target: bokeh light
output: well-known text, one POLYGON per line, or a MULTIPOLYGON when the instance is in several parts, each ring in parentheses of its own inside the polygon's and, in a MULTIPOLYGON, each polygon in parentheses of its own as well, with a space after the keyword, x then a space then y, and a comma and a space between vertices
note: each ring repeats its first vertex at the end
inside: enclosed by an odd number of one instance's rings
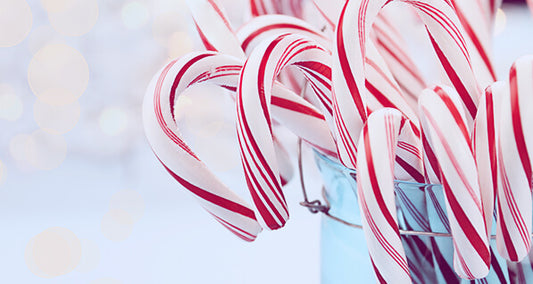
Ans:
POLYGON ((98 5, 96 0, 76 0, 60 1, 55 0, 51 1, 41 1, 47 10, 49 20, 54 29, 63 35, 68 36, 80 36, 90 31, 97 22, 99 12, 98 9, 98 5))
POLYGON ((15 160, 21 164, 27 164, 27 160, 26 147, 27 143, 31 136, 28 134, 17 134, 10 140, 9 149, 10 153, 14 160, 15 160))
POLYGON ((25 262, 31 272, 40 277, 51 278, 66 274, 72 271, 79 263, 81 256, 81 244, 79 240, 73 232, 65 228, 57 227, 53 227, 45 230, 32 238, 28 243, 25 250, 25 262))
POLYGON ((506 16, 505 12, 501 9, 498 9, 496 15, 494 30, 494 34, 497 35, 502 34, 505 29, 507 22, 506 16))
POLYGON ((57 33, 51 26, 47 25, 43 25, 33 29, 28 38, 28 48, 33 55, 46 45, 49 44, 56 43, 54 44, 64 43, 62 36, 57 33))
POLYGON ((29 84, 34 94, 47 104, 59 106, 69 104, 75 101, 84 92, 87 87, 89 78, 89 68, 82 54, 75 49, 65 44, 49 44, 39 50, 31 60, 28 70, 28 78, 29 84))
POLYGON ((193 51, 194 47, 194 42, 188 34, 184 32, 175 32, 168 38, 168 57, 172 59, 177 58, 185 54, 193 51))
POLYGON ((23 103, 21 99, 15 93, 14 88, 9 85, 5 84, 0 84, 0 119, 4 119, 10 121, 14 121, 18 120, 21 116, 23 112, 23 103))
POLYGON ((137 222, 140 220, 144 213, 145 208, 145 204, 143 199, 141 195, 136 191, 132 190, 123 190, 114 194, 111 198, 110 205, 110 209, 116 209, 125 211, 129 213, 132 218, 133 222, 137 222))
POLYGON ((132 1, 125 4, 124 5, 121 12, 122 21, 125 26, 130 29, 137 29, 145 25, 148 21, 149 17, 149 13, 146 5, 140 2, 136 1, 132 1))
POLYGON ((72 6, 72 1, 70 0, 41 0, 41 4, 46 11, 49 12, 62 12, 68 9, 71 4, 72 6))
POLYGON ((186 89, 178 99, 178 106, 173 113, 179 122, 179 129, 184 128, 184 130, 200 138, 210 138, 216 135, 223 128, 225 121, 225 115, 224 110, 231 114, 231 109, 226 108, 229 102, 224 90, 217 86, 209 84, 202 84, 186 89))
POLYGON ((80 239, 81 247, 81 258, 79 264, 76 268, 77 272, 85 273, 95 270, 98 265, 100 261, 100 250, 98 246, 94 241, 86 239, 80 239))
POLYGON ((101 223, 101 231, 104 236, 108 239, 112 241, 122 241, 128 238, 132 232, 134 223, 134 220, 130 213, 126 211, 118 209, 111 209, 103 216, 101 223))
POLYGON ((32 13, 26 0, 2 0, 0 3, 0 47, 9 47, 17 45, 23 40, 24 40, 31 30, 32 22, 32 13))
POLYGON ((115 136, 120 134, 127 129, 130 119, 129 115, 124 109, 116 107, 108 107, 103 110, 100 115, 99 120, 99 124, 102 131, 106 134, 111 136, 115 136))
POLYGON ((34 118, 41 129, 52 134, 63 134, 71 130, 78 122, 80 115, 80 104, 76 101, 68 105, 58 106, 49 105, 38 99, 34 105, 34 118))
POLYGON ((174 33, 187 30, 187 24, 182 14, 174 12, 168 12, 159 15, 155 17, 152 28, 152 31, 154 38, 161 46, 166 47, 170 46, 171 39, 174 35, 174 33))
POLYGON ((65 159, 67 151, 67 144, 63 136, 48 133, 43 130, 38 130, 33 132, 26 142, 25 148, 26 157, 30 165, 38 169, 45 170, 50 170, 58 167, 65 159))

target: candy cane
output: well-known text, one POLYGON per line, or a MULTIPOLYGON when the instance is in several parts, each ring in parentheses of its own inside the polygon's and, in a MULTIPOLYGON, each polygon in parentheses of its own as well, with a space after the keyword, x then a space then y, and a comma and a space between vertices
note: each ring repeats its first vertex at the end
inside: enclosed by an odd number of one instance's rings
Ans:
POLYGON ((501 97, 501 93, 507 86, 502 82, 496 82, 487 88, 484 95, 481 97, 474 127, 473 138, 472 144, 478 170, 479 182, 487 230, 490 234, 491 231, 495 200, 497 193, 498 183, 497 141, 499 125, 499 112, 501 97))
POLYGON ((460 277, 470 279, 482 278, 488 274, 490 266, 490 254, 476 166, 470 143, 470 133, 460 97, 454 89, 448 88, 436 87, 432 90, 425 90, 420 99, 420 111, 422 126, 437 159, 440 170, 440 179, 443 185, 446 199, 446 206, 454 243, 454 264, 455 270, 460 277))
POLYGON ((533 116, 531 109, 533 105, 533 56, 519 58, 511 68, 509 79, 509 92, 503 92, 502 99, 498 156, 500 170, 497 207, 498 211, 497 236, 497 245, 499 254, 512 261, 519 261, 527 255, 531 248, 532 204, 531 190, 532 176, 531 154, 533 150, 533 127, 531 123, 533 116))
MULTIPOLYGON (((267 15, 257 17, 240 27, 237 33, 240 42, 243 49, 248 55, 263 40, 270 37, 287 33, 294 33, 309 36, 325 47, 330 46, 331 42, 321 31, 317 30, 306 22, 302 20, 293 17, 282 15, 267 15)), ((279 74, 279 80, 292 90, 298 93, 302 91, 302 84, 304 81, 295 68, 288 67, 279 74)), ((323 102, 315 101, 315 97, 304 94, 306 98, 311 101, 317 106, 327 104, 328 113, 332 113, 330 96, 319 99, 323 102)))
POLYGON ((239 43, 228 19, 223 10, 223 7, 214 0, 187 0, 187 4, 192 13, 196 28, 203 43, 207 50, 213 51, 217 51, 243 59, 246 57, 239 43))
POLYGON ((485 87, 497 80, 491 57, 492 24, 491 17, 484 14, 491 11, 485 11, 482 2, 490 2, 488 1, 470 1, 452 0, 451 2, 465 31, 469 43, 471 47, 470 52, 473 61, 479 63, 473 64, 473 67, 480 86, 485 87))
POLYGON ((379 283, 411 283, 411 279, 408 265, 400 237, 397 218, 394 191, 394 165, 395 149, 402 127, 406 121, 398 110, 385 108, 372 113, 363 127, 359 141, 357 176, 359 206, 363 214, 362 223, 374 272, 379 283))
POLYGON ((250 54, 257 45, 266 38, 287 33, 294 33, 304 35, 309 37, 316 41, 324 47, 331 47, 331 40, 323 33, 304 21, 296 18, 283 15, 266 15, 254 18, 239 28, 237 35, 242 47, 246 54, 250 54))
POLYGON ((301 0, 250 0, 250 7, 253 18, 254 17, 267 14, 284 14, 293 16, 299 18, 303 18, 303 9, 305 1, 301 0))
MULTIPOLYGON (((246 56, 243 50, 235 32, 232 28, 222 6, 214 0, 189 0, 188 5, 192 13, 197 31, 206 49, 213 51, 218 51, 245 60, 246 56)), ((275 139, 276 154, 278 152, 281 169, 282 183, 287 183, 293 175, 292 163, 281 141, 275 139)), ((299 91, 296 85, 292 85, 291 89, 299 91)))
MULTIPOLYGON (((418 132, 417 126, 418 120, 416 114, 402 96, 400 88, 396 83, 392 75, 389 71, 384 61, 375 49, 371 49, 369 53, 369 57, 366 61, 367 69, 367 80, 366 85, 370 92, 369 108, 374 109, 378 109, 384 107, 393 107, 400 110, 412 121, 413 131, 418 132)), ((241 28, 238 33, 238 37, 242 41, 242 45, 245 50, 253 50, 253 47, 270 35, 278 35, 284 32, 289 32, 296 33, 308 36, 323 44, 330 45, 329 40, 320 32, 300 20, 284 16, 277 15, 275 16, 264 16, 256 18, 241 28)), ((423 182, 421 173, 422 169, 421 162, 413 159, 415 157, 420 159, 421 155, 420 153, 421 145, 417 145, 418 141, 413 140, 409 143, 403 143, 399 146, 405 150, 398 155, 398 161, 401 165, 397 172, 402 180, 408 180, 423 182)), ((332 113, 331 100, 328 92, 319 92, 318 96, 320 104, 327 118, 332 113)))
POLYGON ((400 32, 392 21, 393 17, 390 15, 398 10, 382 10, 377 17, 372 29, 375 35, 373 40, 382 55, 403 92, 404 96, 410 105, 417 106, 418 97, 422 91, 427 85, 423 76, 408 51, 407 45, 404 40, 400 32))
POLYGON ((178 131, 174 128, 173 114, 165 97, 168 98, 172 84, 172 76, 168 76, 176 65, 176 61, 172 61, 154 77, 148 88, 143 105, 143 119, 145 131, 153 151, 168 172, 184 187, 196 196, 202 206, 220 223, 236 235, 246 241, 253 241, 262 228, 257 221, 253 210, 248 204, 216 178, 199 159, 195 153, 186 145, 178 131))
MULTIPOLYGON (((361 0, 348 0, 343 10, 337 26, 333 68, 334 96, 334 107, 337 130, 336 135, 339 146, 339 154, 343 163, 349 167, 354 166, 356 162, 356 135, 367 118, 367 98, 363 87, 364 79, 363 64, 366 53, 366 40, 370 31, 366 26, 372 24, 376 16, 383 6, 391 2, 386 0, 375 1, 361 0)), ((470 125, 473 120, 477 110, 477 103, 480 92, 473 73, 465 41, 459 28, 460 24, 452 8, 443 1, 426 0, 420 1, 402 0, 416 8, 427 29, 434 48, 450 80, 459 93, 465 107, 468 111, 468 120, 470 125)))
MULTIPOLYGON (((174 104, 178 96, 187 88, 192 85, 209 81, 230 90, 236 90, 239 76, 242 67, 239 60, 230 56, 220 55, 210 52, 192 53, 170 63, 157 75, 155 81, 150 86, 146 94, 143 110, 146 133, 153 150, 158 158, 177 181, 198 197, 203 207, 207 210, 221 223, 241 238, 252 241, 261 229, 255 219, 255 215, 252 209, 215 177, 198 158, 194 152, 186 145, 176 127, 174 116, 174 104)), ((323 116, 311 105, 279 84, 274 84, 272 108, 275 117, 309 142, 330 155, 334 155, 335 147, 323 116)))
POLYGON ((331 88, 330 83, 329 55, 327 51, 308 38, 296 35, 283 35, 266 41, 256 47, 246 62, 241 73, 237 95, 238 136, 241 147, 241 156, 246 179, 254 202, 260 214, 259 222, 270 229, 277 229, 283 226, 288 218, 287 206, 277 175, 278 167, 272 143, 271 116, 269 105, 274 79, 285 66, 292 65, 298 67, 304 73, 315 93, 327 91, 331 88))

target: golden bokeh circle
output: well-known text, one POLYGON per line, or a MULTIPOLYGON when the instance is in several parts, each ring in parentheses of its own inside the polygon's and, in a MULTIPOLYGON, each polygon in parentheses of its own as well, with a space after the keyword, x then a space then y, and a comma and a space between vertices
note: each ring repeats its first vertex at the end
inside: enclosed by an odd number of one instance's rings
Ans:
POLYGON ((15 121, 19 119, 22 115, 23 111, 23 102, 15 92, 14 88, 7 84, 0 84, 0 119, 11 121, 15 121))
POLYGON ((73 102, 86 90, 89 79, 89 67, 82 54, 74 48, 64 44, 48 44, 38 51, 31 60, 28 70, 28 82, 34 94, 47 104, 59 106, 69 104, 73 102))
POLYGON ((65 159, 67 151, 67 144, 63 136, 48 133, 43 130, 37 130, 30 135, 25 144, 25 152, 27 160, 31 165, 37 169, 46 170, 50 170, 58 167, 65 159))
POLYGON ((108 239, 112 241, 122 241, 128 238, 132 232, 134 223, 134 220, 130 213, 124 210, 118 209, 111 209, 103 216, 101 223, 101 231, 104 236, 108 239))
POLYGON ((97 21, 99 14, 98 4, 96 0, 75 0, 59 1, 55 0, 53 1, 43 1, 46 2, 52 2, 58 4, 53 6, 49 4, 49 7, 54 7, 47 9, 49 20, 53 28, 61 34, 67 36, 80 36, 85 34, 93 28, 97 21))
POLYGON ((24 40, 31 30, 33 18, 31 10, 26 0, 0 0, 0 47, 9 47, 17 45, 23 40, 24 40))
POLYGON ((25 250, 25 261, 31 272, 40 277, 47 278, 51 278, 66 274, 72 271, 79 264, 81 257, 81 243, 75 234, 71 231, 65 228, 59 227, 53 227, 45 230, 32 238, 28 243, 25 250))
POLYGON ((77 123, 79 119, 81 111, 80 108, 80 104, 76 101, 70 104, 61 106, 55 106, 47 104, 38 99, 34 105, 34 118, 40 128, 49 133, 54 134, 63 134, 71 130, 77 123))

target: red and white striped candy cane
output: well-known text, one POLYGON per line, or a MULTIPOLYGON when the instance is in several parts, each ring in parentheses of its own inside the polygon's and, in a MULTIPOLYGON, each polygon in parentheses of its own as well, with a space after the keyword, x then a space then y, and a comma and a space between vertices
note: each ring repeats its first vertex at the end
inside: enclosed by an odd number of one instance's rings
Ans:
POLYGON ((237 95, 237 111, 238 125, 237 130, 241 151, 241 155, 246 179, 254 202, 259 212, 259 222, 271 229, 277 229, 283 226, 288 218, 287 206, 277 175, 278 167, 272 143, 272 138, 270 105, 272 89, 274 80, 284 67, 291 65, 298 67, 304 74, 315 93, 329 92, 331 87, 330 80, 329 55, 326 50, 310 39, 302 36, 289 34, 276 37, 265 41, 254 49, 245 64, 241 73, 237 95))
MULTIPOLYGON (((343 163, 349 167, 355 164, 356 141, 358 132, 366 119, 367 113, 366 107, 367 103, 366 93, 363 87, 365 74, 363 68, 363 64, 366 53, 367 40, 370 30, 370 26, 381 9, 392 1, 382 0, 377 1, 361 0, 348 0, 343 10, 337 26, 333 68, 334 96, 334 107, 336 123, 338 130, 336 134, 339 147, 339 154, 343 163)), ((450 80, 461 96, 464 105, 468 112, 469 125, 473 120, 477 110, 477 103, 480 92, 471 65, 466 44, 460 28, 460 24, 452 7, 443 1, 433 0, 398 0, 407 3, 416 9, 425 24, 434 48, 450 80)))
POLYGON ((399 232, 394 191, 394 165, 396 145, 403 126, 407 123, 401 113, 394 109, 385 108, 376 111, 371 114, 362 130, 359 140, 358 163, 357 167, 358 201, 363 216, 362 221, 371 260, 378 283, 411 283, 411 279, 408 265, 399 232))
MULTIPOLYGON (((401 90, 390 73, 384 61, 375 49, 369 50, 369 57, 366 61, 367 67, 367 80, 366 85, 371 94, 370 98, 369 107, 375 109, 386 107, 393 107, 399 109, 412 121, 413 131, 418 132, 417 126, 418 120, 416 114, 410 107, 401 94, 401 90)), ((277 15, 275 16, 267 16, 257 17, 239 30, 238 35, 239 39, 243 42, 243 48, 249 50, 263 40, 268 36, 289 32, 306 35, 312 38, 321 44, 331 45, 329 41, 320 31, 316 30, 304 22, 300 20, 284 16, 277 15)), ((423 182, 421 178, 422 167, 420 161, 415 162, 413 157, 421 157, 420 153, 421 145, 417 145, 418 142, 414 140, 410 144, 406 143, 399 145, 405 149, 399 156, 399 162, 402 166, 398 168, 398 173, 402 179, 423 182), (409 160, 409 164, 404 162, 409 160)), ((328 92, 318 92, 318 98, 326 116, 332 112, 331 104, 331 100, 328 92)))
POLYGON ((382 10, 378 16, 373 26, 374 35, 374 41, 378 49, 382 55, 403 92, 404 96, 410 105, 417 106, 418 97, 422 91, 427 85, 424 78, 408 51, 407 45, 391 19, 388 15, 396 10, 382 10))
POLYGON ((497 146, 499 126, 500 108, 501 95, 507 86, 502 82, 495 82, 485 90, 485 94, 481 97, 477 115, 474 126, 473 138, 472 144, 478 170, 479 181, 486 224, 488 233, 491 233, 492 221, 494 214, 494 207, 498 186, 498 171, 497 146))
MULTIPOLYGON (((240 27, 237 34, 243 49, 248 54, 263 40, 270 37, 287 33, 294 33, 309 36, 325 47, 331 46, 331 41, 321 31, 317 30, 306 22, 296 18, 284 15, 266 15, 257 17, 240 27)), ((289 67, 279 74, 279 80, 285 85, 295 92, 300 93, 305 81, 296 69, 289 67)), ((329 113, 332 113, 330 96, 321 98, 322 102, 316 101, 314 96, 305 95, 306 99, 310 100, 317 106, 323 105, 324 103, 328 104, 329 113)))
POLYGON ((187 4, 191 12, 199 35, 206 49, 210 51, 217 51, 243 59, 246 57, 241 47, 240 46, 232 27, 221 5, 215 0, 187 0, 187 4))
MULTIPOLYGON (((245 60, 246 56, 236 35, 231 26, 222 6, 214 0, 196 0, 187 2, 192 13, 197 31, 206 49, 208 50, 221 52, 245 60)), ((276 152, 281 159, 279 159, 281 168, 282 183, 284 184, 289 181, 293 174, 291 161, 281 141, 275 139, 276 152)), ((297 89, 295 85, 291 85, 291 89, 297 89)), ((298 94, 301 91, 297 90, 298 94)))
POLYGON ((172 61, 156 74, 149 86, 143 104, 143 120, 146 135, 155 154, 165 168, 180 184, 196 196, 201 205, 219 222, 242 239, 248 241, 253 241, 262 228, 257 221, 253 209, 246 202, 217 179, 215 175, 210 172, 205 165, 187 145, 176 128, 173 116, 173 112, 168 101, 174 78, 172 69, 176 67, 176 61, 172 61))
POLYGON ((473 62, 473 68, 479 83, 482 88, 486 88, 490 84, 496 80, 496 76, 491 57, 491 49, 493 29, 491 11, 485 11, 487 4, 483 5, 486 0, 482 1, 478 0, 474 1, 450 0, 453 6, 463 27, 467 37, 470 48, 470 55, 473 62))
MULTIPOLYGON (((156 75, 146 94, 143 109, 145 131, 154 152, 165 167, 180 184, 197 196, 202 206, 212 214, 216 219, 233 232, 245 240, 252 241, 261 229, 255 219, 255 215, 251 207, 219 181, 205 166, 183 140, 174 119, 174 105, 179 95, 187 88, 194 84, 210 82, 235 92, 242 67, 239 60, 231 56, 221 55, 209 52, 192 53, 170 63, 156 75)), ((335 146, 323 117, 312 105, 282 86, 276 83, 273 88, 274 95, 271 102, 274 117, 310 143, 330 155, 334 154, 335 146)))
POLYGON ((284 15, 267 15, 254 18, 239 28, 237 32, 237 36, 241 44, 243 50, 249 55, 257 45, 263 40, 269 37, 286 33, 294 33, 304 35, 309 37, 316 41, 323 46, 328 48, 331 47, 332 42, 326 35, 303 20, 284 15))
POLYGON ((304 13, 304 0, 250 0, 250 7, 253 18, 254 17, 267 14, 283 14, 293 16, 298 18, 302 18, 304 13))
POLYGON ((490 268, 490 252, 479 185, 476 165, 471 146, 470 131, 460 97, 454 89, 436 86, 433 90, 426 89, 419 100, 420 106, 421 123, 440 168, 440 179, 442 183, 446 200, 446 207, 454 243, 454 265, 456 273, 462 278, 473 279, 485 277, 488 273, 490 268))
MULTIPOLYGON (((378 16, 373 26, 373 32, 372 37, 375 44, 381 55, 386 63, 387 68, 393 75, 401 90, 400 94, 404 99, 401 104, 407 101, 409 105, 413 107, 417 106, 417 99, 420 92, 425 88, 426 84, 414 62, 406 51, 407 47, 401 35, 394 25, 390 21, 390 15, 391 11, 382 10, 378 16)), ((346 1, 340 0, 334 1, 314 0, 314 5, 319 12, 325 19, 331 29, 334 30, 338 21, 339 16, 346 1)), ((367 54, 371 61, 377 61, 376 56, 367 54)), ((390 95, 387 97, 396 97, 390 95)))
POLYGON ((519 261, 527 255, 531 248, 532 216, 532 197, 531 197, 533 146, 533 113, 531 109, 533 105, 533 56, 527 56, 517 60, 511 68, 509 78, 509 92, 504 92, 503 98, 501 102, 501 113, 498 157, 500 170, 497 208, 498 212, 497 237, 497 245, 499 254, 512 261, 519 261))

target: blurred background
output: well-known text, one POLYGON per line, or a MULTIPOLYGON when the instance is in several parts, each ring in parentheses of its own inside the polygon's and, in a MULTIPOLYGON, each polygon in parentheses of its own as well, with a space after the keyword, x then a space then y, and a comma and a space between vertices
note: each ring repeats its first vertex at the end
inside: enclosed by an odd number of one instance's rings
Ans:
MULTIPOLYGON (((152 76, 171 59, 201 48, 184 0, 0 0, 0 283, 213 283, 319 283, 319 240, 320 218, 297 205, 301 198, 299 183, 294 179, 285 189, 291 212, 291 219, 284 229, 274 232, 263 232, 254 243, 246 243, 234 237, 202 210, 190 194, 180 188, 156 160, 143 134, 141 108, 145 89, 152 76)), ((244 190, 235 140, 231 99, 227 96, 212 96, 208 89, 196 89, 194 96, 184 96, 178 104, 184 111, 180 119, 183 133, 200 157, 228 184, 244 190)), ((509 3, 498 12, 494 48, 496 70, 504 78, 512 62, 521 55, 533 53, 533 21, 524 3, 509 3)), ((235 27, 245 21, 246 0, 221 0, 235 27)), ((305 154, 309 187, 316 193, 321 185, 308 150, 305 154)), ((295 154, 295 142, 290 133, 285 133, 288 149, 295 154)))

